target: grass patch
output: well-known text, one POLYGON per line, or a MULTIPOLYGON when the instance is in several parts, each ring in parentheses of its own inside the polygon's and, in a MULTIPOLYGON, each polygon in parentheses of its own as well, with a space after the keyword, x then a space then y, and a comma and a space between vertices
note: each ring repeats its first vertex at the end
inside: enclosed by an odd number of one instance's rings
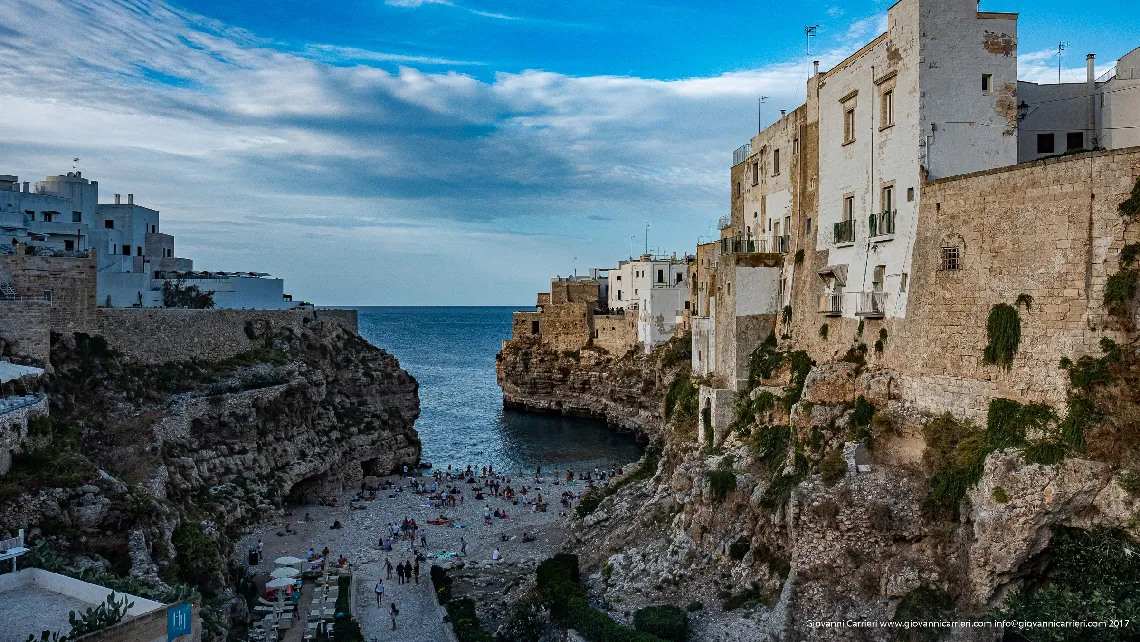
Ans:
POLYGON ((1007 493, 1003 487, 999 486, 995 486, 992 491, 992 495, 995 501, 1002 504, 1008 503, 1009 497, 1007 493))
POLYGON ((709 472, 708 477, 713 500, 716 502, 723 502, 729 494, 737 490, 737 479, 735 473, 730 469, 718 469, 709 472))

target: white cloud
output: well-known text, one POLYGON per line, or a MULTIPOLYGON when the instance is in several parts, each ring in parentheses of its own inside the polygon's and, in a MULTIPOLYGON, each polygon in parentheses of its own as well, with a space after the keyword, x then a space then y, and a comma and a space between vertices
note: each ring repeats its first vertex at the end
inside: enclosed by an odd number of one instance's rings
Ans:
MULTIPOLYGON (((1018 76, 1020 80, 1042 84, 1056 84, 1058 80, 1058 53, 1056 48, 1032 52, 1021 53, 1018 57, 1018 76)), ((1087 67, 1083 64, 1086 58, 1074 52, 1062 51, 1060 81, 1066 83, 1078 83, 1085 82, 1087 78, 1087 67)), ((1115 66, 1116 61, 1109 62, 1099 61, 1095 72, 1098 76, 1115 66)))

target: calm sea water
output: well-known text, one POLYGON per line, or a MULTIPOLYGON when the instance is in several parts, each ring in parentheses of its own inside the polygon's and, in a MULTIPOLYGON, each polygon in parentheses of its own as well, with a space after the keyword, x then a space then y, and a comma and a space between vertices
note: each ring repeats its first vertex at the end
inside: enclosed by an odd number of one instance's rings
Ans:
POLYGON ((392 353, 420 383, 421 415, 415 426, 422 440, 422 458, 438 467, 493 464, 498 470, 531 471, 537 466, 580 470, 617 462, 626 463, 639 459, 643 448, 630 436, 613 433, 601 422, 589 419, 533 414, 504 409, 495 373, 495 357, 501 347, 501 341, 510 337, 512 312, 523 308, 495 307, 359 307, 359 333, 371 343, 392 353))

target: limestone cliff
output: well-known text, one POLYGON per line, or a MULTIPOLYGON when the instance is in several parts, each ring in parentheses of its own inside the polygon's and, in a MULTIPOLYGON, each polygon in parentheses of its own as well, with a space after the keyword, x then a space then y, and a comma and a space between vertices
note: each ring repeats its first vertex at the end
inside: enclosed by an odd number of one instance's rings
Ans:
POLYGON ((255 348, 222 360, 144 365, 123 357, 98 336, 54 336, 51 359, 56 372, 45 383, 53 407, 50 419, 39 420, 24 453, 16 455, 11 473, 0 480, 0 531, 25 527, 33 537, 43 537, 67 557, 161 588, 169 584, 194 584, 209 597, 229 585, 230 538, 243 527, 281 514, 284 501, 330 495, 360 482, 365 474, 384 474, 419 461, 420 445, 412 424, 419 415, 418 384, 393 358, 335 321, 312 321, 299 330, 250 322, 244 330, 255 348))
POLYGON ((685 335, 659 347, 649 356, 636 349, 618 358, 600 349, 587 348, 577 352, 557 352, 535 341, 517 340, 507 341, 497 359, 497 380, 503 390, 503 405, 533 411, 585 416, 601 419, 617 430, 633 433, 644 439, 661 439, 665 423, 662 412, 668 382, 672 380, 682 364, 687 366, 689 345, 685 335))
MULTIPOLYGON (((848 360, 814 364, 801 353, 785 353, 770 345, 754 354, 755 377, 749 394, 738 396, 732 427, 715 432, 695 425, 693 409, 657 407, 661 455, 645 463, 656 467, 653 476, 583 504, 572 528, 572 549, 582 557, 596 601, 621 621, 641 607, 665 602, 690 607, 695 640, 772 640, 895 639, 892 632, 813 627, 820 621, 893 621, 985 617, 992 608, 1021 617, 1056 613, 1056 595, 1081 596, 1054 572, 1068 562, 1054 534, 1070 528, 1127 559, 1129 537, 1139 534, 1136 415, 1140 398, 1140 361, 1135 346, 1111 346, 1100 359, 1086 358, 1069 368, 1076 386, 1067 411, 997 399, 985 428, 921 411, 892 393, 896 372, 867 365, 855 352, 848 360), (1068 443, 1064 434, 1078 425, 1084 441, 1068 443), (1038 587, 1051 584, 1057 592, 1036 593, 1038 587)), ((597 416, 622 417, 621 398, 609 389, 622 362, 574 362, 568 357, 545 355, 546 363, 514 371, 541 374, 541 383, 507 381, 505 396, 544 408, 589 407, 597 416)), ((994 630, 939 631, 921 639, 995 639, 994 630)), ((1119 583, 1105 582, 1104 594, 1127 595, 1119 583)), ((669 404, 693 404, 693 395, 670 395, 669 404)), ((663 372, 651 357, 639 363, 647 373, 663 372)), ((653 389, 667 389, 675 370, 665 370, 666 380, 653 389)), ((630 410, 653 412, 640 401, 630 410)), ((1120 613, 1136 607, 1116 604, 1120 613)))

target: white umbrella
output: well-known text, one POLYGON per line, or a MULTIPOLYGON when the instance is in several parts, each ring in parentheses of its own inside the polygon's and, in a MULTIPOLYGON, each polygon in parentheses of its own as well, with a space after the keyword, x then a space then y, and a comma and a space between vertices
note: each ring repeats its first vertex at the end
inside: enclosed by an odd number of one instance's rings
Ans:
POLYGON ((303 562, 305 560, 295 557, 289 556, 286 556, 278 558, 273 562, 278 566, 289 566, 303 562))
POLYGON ((276 578, 293 578, 300 574, 300 571, 294 568, 286 566, 284 567, 278 568, 271 572, 271 577, 276 578))
POLYGON ((283 578, 278 578, 271 581, 266 584, 266 587, 271 588, 283 588, 287 586, 294 585, 295 581, 294 579, 282 577, 283 578))

